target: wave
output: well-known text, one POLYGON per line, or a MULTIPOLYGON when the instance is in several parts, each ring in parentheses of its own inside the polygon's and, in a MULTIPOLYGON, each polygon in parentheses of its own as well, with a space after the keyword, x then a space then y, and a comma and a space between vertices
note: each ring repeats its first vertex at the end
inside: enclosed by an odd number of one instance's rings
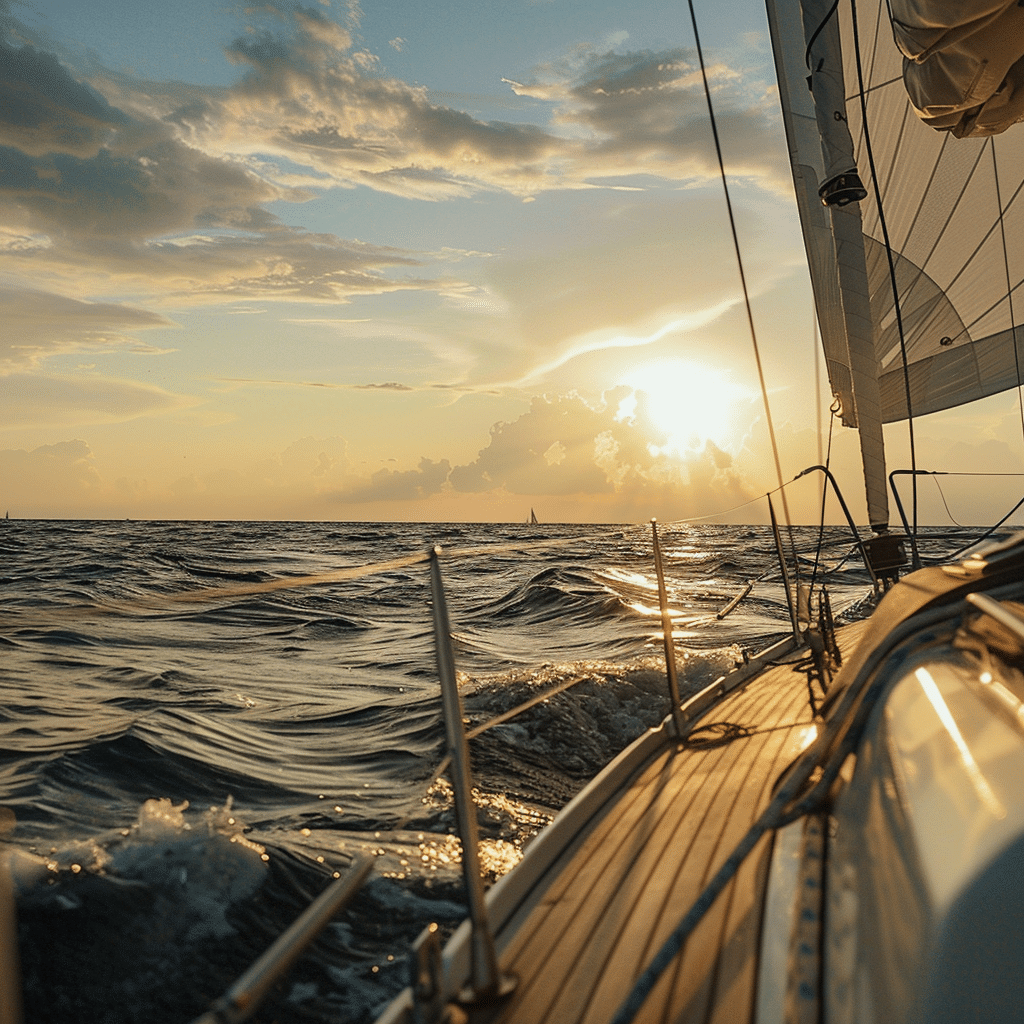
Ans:
MULTIPOLYGON (((649 529, 401 524, 18 524, 0 585, 4 760, 0 770, 0 801, 13 816, 5 835, 21 862, 27 1020, 182 1021, 196 1016, 355 854, 375 856, 375 877, 278 994, 265 1018, 286 1021, 367 1020, 407 979, 401 952, 429 920, 453 923, 463 915, 453 800, 439 769, 445 750, 426 565, 273 593, 244 594, 245 586, 387 560, 440 542, 460 687, 469 728, 479 819, 489 879, 508 871, 531 838, 616 751, 666 715, 668 702, 649 529), (228 883, 246 877, 247 843, 260 848, 257 886, 228 883), (223 866, 223 886, 203 874, 205 863, 223 866)), ((679 673, 684 694, 696 691, 789 624, 768 533, 760 528, 668 526, 663 535, 679 673), (765 576, 724 622, 714 614, 751 579, 765 576)), ((835 591, 853 600, 862 575, 850 571, 835 591)), ((810 551, 817 535, 797 531, 810 551)))

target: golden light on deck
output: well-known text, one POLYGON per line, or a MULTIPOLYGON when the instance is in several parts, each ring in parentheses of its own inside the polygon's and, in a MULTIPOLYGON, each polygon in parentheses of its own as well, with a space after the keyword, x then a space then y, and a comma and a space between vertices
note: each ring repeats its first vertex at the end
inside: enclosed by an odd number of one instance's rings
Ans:
POLYGON ((806 726, 798 733, 797 740, 798 750, 801 752, 811 745, 817 739, 818 731, 816 724, 811 724, 806 726))

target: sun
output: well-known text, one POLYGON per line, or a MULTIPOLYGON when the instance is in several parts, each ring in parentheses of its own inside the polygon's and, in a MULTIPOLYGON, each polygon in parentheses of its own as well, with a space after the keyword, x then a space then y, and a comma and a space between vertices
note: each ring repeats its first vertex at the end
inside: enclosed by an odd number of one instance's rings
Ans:
POLYGON ((680 454, 702 447, 708 439, 722 448, 735 436, 734 420, 738 405, 749 397, 748 390, 733 382, 727 372, 702 363, 680 359, 665 359, 635 367, 618 382, 633 388, 634 393, 620 402, 617 416, 621 419, 634 418, 641 408, 652 426, 667 438, 655 451, 659 454, 680 454), (647 398, 637 397, 641 391, 647 398))

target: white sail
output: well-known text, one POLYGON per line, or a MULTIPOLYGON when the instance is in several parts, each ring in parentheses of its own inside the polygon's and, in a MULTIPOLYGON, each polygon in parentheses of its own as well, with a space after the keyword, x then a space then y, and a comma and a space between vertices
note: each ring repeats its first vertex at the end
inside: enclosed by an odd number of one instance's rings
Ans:
POLYGON ((791 4, 777 4, 769 0, 768 11, 794 180, 829 378, 845 424, 859 427, 869 520, 875 531, 883 531, 888 524, 884 445, 869 283, 860 212, 857 203, 826 208, 819 199, 819 187, 855 164, 853 141, 845 121, 832 116, 846 105, 842 61, 816 61, 820 74, 818 109, 809 88, 806 61, 807 39, 814 39, 813 48, 839 54, 838 23, 827 17, 829 4, 820 0, 808 0, 802 12, 791 4))
MULTIPOLYGON (((830 3, 805 0, 801 16, 770 0, 768 6, 797 193, 830 380, 845 422, 861 430, 866 474, 875 458, 882 458, 880 424, 906 418, 916 416, 950 408, 1021 385, 1024 370, 1024 127, 980 138, 957 138, 951 130, 936 131, 921 119, 929 102, 919 91, 912 104, 903 81, 906 64, 909 86, 920 68, 897 48, 886 5, 877 1, 856 4, 860 62, 851 3, 845 0, 830 17, 830 3), (852 164, 863 181, 867 196, 846 206, 821 207, 818 193, 836 171, 833 135, 848 134, 852 145, 852 164), (845 109, 836 111, 830 101, 837 72, 845 90, 845 109), (862 379, 865 373, 878 379, 878 410, 862 379), (871 324, 866 330, 856 312, 864 308, 863 265, 871 324), (902 347, 891 278, 895 275, 903 330, 902 347), (867 110, 867 132, 861 108, 862 86, 867 110), (891 274, 882 215, 891 245, 891 274), (813 71, 815 95, 806 86, 813 71)), ((881 503, 872 498, 879 484, 867 478, 871 523, 879 524, 881 503)), ((1013 99, 1012 74, 990 95, 1013 99)), ((933 37, 966 45, 964 32, 947 31, 933 37)), ((903 7, 924 5, 904 0, 903 7)))
MULTIPOLYGON (((910 408, 914 416, 950 408, 1021 385, 1024 369, 1024 196, 1024 128, 1011 128, 1007 133, 987 138, 956 138, 951 131, 934 131, 919 119, 903 85, 904 63, 883 6, 870 17, 861 10, 858 22, 870 138, 896 271, 909 373, 910 408)), ((862 205, 879 366, 883 421, 890 422, 907 417, 907 393, 889 269, 879 209, 871 196, 862 205)), ((867 142, 858 98, 847 104, 859 168, 868 174, 867 142)), ((856 69, 850 11, 842 17, 847 69, 856 69)))

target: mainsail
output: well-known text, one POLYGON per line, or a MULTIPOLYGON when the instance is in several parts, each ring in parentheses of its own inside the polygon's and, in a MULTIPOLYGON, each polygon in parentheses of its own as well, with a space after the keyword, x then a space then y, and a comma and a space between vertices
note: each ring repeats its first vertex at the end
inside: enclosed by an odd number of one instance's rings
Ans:
POLYGON ((860 428, 870 523, 879 530, 888 524, 881 423, 917 416, 957 406, 1020 385, 1024 377, 1024 137, 1024 128, 981 138, 956 138, 951 131, 935 131, 921 119, 904 86, 904 55, 897 47, 885 2, 805 0, 800 11, 781 0, 767 0, 782 104, 815 299, 830 379, 845 424, 860 428), (866 197, 826 207, 819 196, 839 169, 854 174, 841 180, 847 192, 858 172, 866 197), (848 167, 842 167, 844 145, 849 155, 848 167), (899 318, 892 280, 899 298, 899 318))

